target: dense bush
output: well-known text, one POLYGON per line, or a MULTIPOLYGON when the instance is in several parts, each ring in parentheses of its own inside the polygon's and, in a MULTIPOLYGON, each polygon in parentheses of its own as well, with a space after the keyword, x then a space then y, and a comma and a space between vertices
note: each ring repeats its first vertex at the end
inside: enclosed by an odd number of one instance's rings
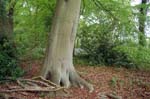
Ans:
MULTIPOLYGON (((97 65, 102 64, 100 65, 116 66, 122 66, 127 68, 131 68, 136 66, 136 65, 131 59, 129 55, 130 54, 128 54, 124 51, 123 51, 118 48, 115 48, 120 45, 112 43, 107 40, 104 40, 99 42, 99 46, 98 47, 94 49, 95 48, 91 48, 89 44, 87 46, 89 47, 82 47, 87 53, 88 54, 82 56, 82 60, 83 58, 83 56, 88 60, 87 62, 92 65, 97 65), (87 49, 88 48, 90 49, 87 49), (93 50, 90 50, 91 49, 93 50)), ((96 44, 92 44, 92 46, 94 45, 96 44)), ((84 46, 86 46, 85 44, 84 46)))
POLYGON ((136 67, 139 69, 150 69, 150 65, 149 67, 150 61, 150 49, 146 47, 140 46, 125 46, 121 45, 123 46, 119 46, 115 48, 115 49, 120 51, 126 53, 130 61, 131 60, 135 65, 136 63, 136 67))
POLYGON ((117 42, 113 42, 110 38, 109 40, 109 36, 104 36, 106 37, 98 37, 101 39, 92 39, 88 40, 88 38, 81 39, 81 47, 85 52, 87 54, 79 54, 78 57, 74 58, 76 59, 75 62, 79 62, 77 59, 81 59, 84 61, 80 61, 80 63, 84 64, 97 65, 117 66, 121 67, 120 66, 128 68, 146 69, 150 69, 150 65, 149 67, 150 61, 150 50, 148 47, 144 47, 130 41, 121 43, 117 42))
POLYGON ((81 19, 80 26, 80 28, 77 35, 76 44, 76 48, 80 48, 85 51, 84 54, 79 54, 74 58, 77 63, 82 63, 93 65, 97 65, 116 66, 122 66, 128 68, 150 68, 149 63, 150 65, 150 50, 147 45, 147 47, 141 46, 138 44, 138 40, 135 34, 133 34, 134 28, 129 28, 129 30, 124 30, 125 28, 118 27, 120 26, 119 24, 117 29, 115 25, 114 25, 110 23, 115 23, 115 22, 107 20, 106 22, 94 23, 90 24, 86 23, 83 19, 81 19))
POLYGON ((16 53, 17 52, 13 43, 9 42, 6 37, 2 37, 1 39, 0 37, 0 80, 5 78, 8 77, 16 78, 22 75, 23 74, 23 70, 22 72, 21 68, 18 67, 18 62, 17 58, 16 53))
POLYGON ((116 47, 120 46, 122 43, 116 38, 111 34, 113 34, 110 27, 110 31, 106 31, 105 28, 109 29, 105 26, 110 24, 108 23, 105 25, 100 25, 97 27, 96 28, 97 24, 87 25, 83 22, 82 22, 80 27, 81 29, 78 34, 77 36, 80 41, 79 43, 80 43, 79 47, 84 50, 86 54, 82 55, 79 55, 79 58, 83 60, 89 64, 92 65, 100 65, 119 66, 130 67, 134 67, 135 64, 130 59, 128 55, 124 51, 116 49, 116 47), (86 59, 87 61, 84 60, 86 59))

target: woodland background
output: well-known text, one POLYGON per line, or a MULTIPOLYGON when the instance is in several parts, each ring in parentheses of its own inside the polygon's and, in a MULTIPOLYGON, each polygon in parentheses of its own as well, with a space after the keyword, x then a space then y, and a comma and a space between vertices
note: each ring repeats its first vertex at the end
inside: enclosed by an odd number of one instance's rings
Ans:
MULTIPOLYGON (((133 72, 133 77, 139 75, 135 73, 135 71, 140 73, 141 77, 146 77, 142 82, 149 82, 149 76, 150 62, 150 5, 149 0, 131 0, 133 1, 127 0, 82 0, 78 30, 76 36, 73 56, 74 64, 81 70, 88 72, 86 69, 91 70, 96 73, 93 75, 99 75, 99 73, 108 73, 105 71, 116 71, 116 76, 111 75, 110 79, 106 81, 111 82, 112 86, 117 86, 117 82, 120 81, 118 75, 124 75, 119 73, 116 70, 120 69, 128 73, 133 72), (95 68, 101 68, 98 72, 95 68)), ((50 32, 53 18, 55 12, 56 0, 0 0, 0 33, 3 34, 2 31, 4 27, 7 27, 8 38, 6 39, 1 36, 0 43, 0 78, 3 83, 3 79, 8 76, 15 78, 25 75, 30 76, 34 76, 28 72, 30 72, 39 69, 42 64, 45 54, 48 41, 48 33, 50 32), (8 19, 5 25, 3 19, 8 19), (25 68, 23 69, 19 66, 21 65, 25 68)), ((96 84, 98 84, 98 78, 95 79, 90 74, 87 74, 90 79, 94 79, 96 84)), ((150 96, 150 94, 146 94, 145 97, 150 96)), ((150 88, 150 86, 147 86, 143 88, 150 88)), ((136 83, 141 81, 134 80, 136 83)), ((131 95, 132 99, 135 96, 131 95)), ((118 92, 119 96, 121 94, 118 92)))

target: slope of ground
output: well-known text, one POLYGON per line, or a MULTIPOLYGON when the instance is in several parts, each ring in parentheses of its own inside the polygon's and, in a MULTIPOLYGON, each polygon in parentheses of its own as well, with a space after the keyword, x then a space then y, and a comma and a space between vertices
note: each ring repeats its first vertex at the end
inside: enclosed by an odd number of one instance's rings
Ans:
MULTIPOLYGON (((103 66, 99 67, 83 66, 77 65, 79 66, 75 66, 76 68, 82 76, 85 79, 93 84, 95 89, 94 92, 90 93, 85 89, 75 88, 71 88, 67 91, 69 91, 69 97, 68 95, 63 97, 54 97, 53 99, 150 99, 150 72, 148 71, 130 70, 123 68, 105 67, 103 66)), ((40 72, 41 68, 41 62, 37 61, 32 62, 28 61, 22 63, 22 67, 25 69, 26 73, 24 77, 26 78, 30 78, 36 76, 40 72)), ((14 93, 16 92, 9 94, 10 96, 15 97, 17 97, 13 99, 51 99, 47 94, 37 93, 14 93)), ((1 89, 7 86, 6 85, 6 84, 0 86, 1 89)))

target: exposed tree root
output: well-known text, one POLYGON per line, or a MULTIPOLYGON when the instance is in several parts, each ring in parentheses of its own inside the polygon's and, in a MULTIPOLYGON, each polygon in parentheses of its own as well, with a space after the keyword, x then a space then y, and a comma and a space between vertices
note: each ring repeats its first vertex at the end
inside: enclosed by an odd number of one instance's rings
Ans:
MULTIPOLYGON (((4 93, 19 92, 56 92, 61 90, 65 93, 68 93, 65 88, 55 84, 47 80, 42 77, 36 77, 32 79, 17 79, 16 81, 17 87, 12 87, 14 88, 10 87, 9 89, 0 90, 0 93, 4 93)), ((5 79, 7 80, 9 79, 10 81, 11 79, 12 78, 8 78, 8 79, 5 79)))
POLYGON ((63 87, 58 87, 60 88, 52 88, 54 89, 50 88, 32 88, 24 89, 20 89, 6 90, 0 90, 0 93, 5 93, 18 92, 55 92, 63 89, 63 87))
POLYGON ((18 85, 22 87, 22 88, 26 88, 25 87, 20 81, 21 80, 17 80, 18 85))
POLYGON ((90 93, 94 91, 93 85, 89 83, 82 78, 81 78, 76 72, 72 78, 73 78, 71 81, 74 86, 80 86, 78 87, 82 88, 84 87, 88 89, 90 93))
MULTIPOLYGON (((50 85, 42 81, 40 81, 29 79, 20 79, 17 81, 24 82, 29 85, 36 86, 38 85, 36 84, 38 84, 42 85, 46 87, 50 87, 50 85)), ((53 86, 52 87, 53 89, 53 86)))
POLYGON ((31 78, 34 80, 39 79, 47 83, 52 86, 58 87, 59 85, 56 84, 50 81, 45 79, 44 77, 40 76, 36 77, 31 78))
POLYGON ((0 93, 0 99, 9 99, 7 95, 5 94, 0 93))

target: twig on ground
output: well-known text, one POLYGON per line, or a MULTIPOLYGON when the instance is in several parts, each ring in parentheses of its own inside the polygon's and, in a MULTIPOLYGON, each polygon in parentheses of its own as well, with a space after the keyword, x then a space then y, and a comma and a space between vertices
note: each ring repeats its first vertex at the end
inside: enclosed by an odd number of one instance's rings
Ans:
POLYGON ((121 96, 117 96, 113 94, 107 94, 108 97, 114 99, 122 99, 122 97, 121 96))

